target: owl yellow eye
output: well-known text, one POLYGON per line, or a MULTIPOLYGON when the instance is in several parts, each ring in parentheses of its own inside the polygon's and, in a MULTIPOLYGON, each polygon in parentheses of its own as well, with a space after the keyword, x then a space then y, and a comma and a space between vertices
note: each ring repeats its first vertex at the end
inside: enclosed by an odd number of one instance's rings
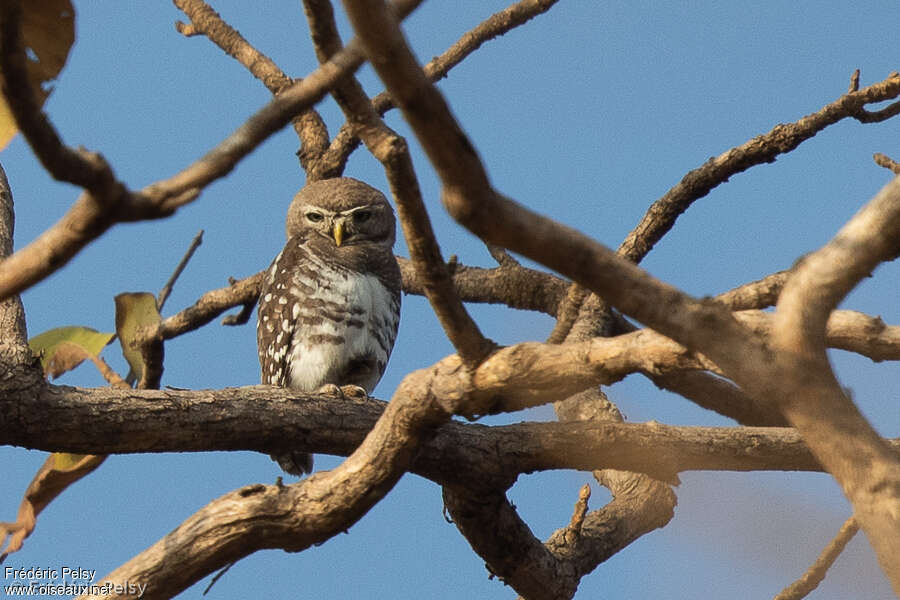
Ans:
POLYGON ((317 223, 323 221, 323 214, 316 212, 309 212, 305 215, 307 220, 313 223, 317 223))
POLYGON ((353 219, 355 223, 362 223, 367 221, 371 216, 371 211, 365 210, 359 210, 353 213, 353 219))

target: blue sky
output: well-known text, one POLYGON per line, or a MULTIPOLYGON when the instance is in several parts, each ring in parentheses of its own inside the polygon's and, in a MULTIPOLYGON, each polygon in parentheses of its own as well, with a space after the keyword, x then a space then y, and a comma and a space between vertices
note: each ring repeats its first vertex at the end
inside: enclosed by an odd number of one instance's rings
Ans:
MULTIPOLYGON (((731 147, 818 109, 845 91, 852 71, 860 67, 864 86, 900 68, 893 46, 900 6, 893 2, 691 3, 569 1, 484 47, 439 84, 502 192, 615 248, 653 202, 690 170, 731 147)), ((219 142, 270 97, 267 89, 204 38, 182 38, 172 25, 182 14, 166 2, 76 2, 78 39, 46 109, 67 143, 102 152, 132 189, 169 176, 219 142)), ((666 529, 645 536, 583 580, 576 598, 770 598, 803 572, 849 514, 849 507, 830 477, 812 474, 685 473, 675 518, 666 529)), ((692 207, 642 264, 655 275, 696 295, 715 294, 785 267, 822 244, 890 178, 870 157, 876 151, 900 158, 897 120, 875 125, 840 122, 775 162, 735 176, 692 207)), ((112 330, 114 295, 124 291, 159 291, 197 230, 205 229, 204 242, 166 303, 165 316, 193 303, 202 292, 265 268, 283 244, 283 213, 303 179, 295 157, 297 138, 289 128, 274 137, 193 203, 165 221, 117 226, 59 272, 23 295, 30 335, 71 323, 112 330)), ((443 516, 439 487, 409 475, 349 533, 299 555, 267 550, 243 560, 215 585, 210 598, 231 599, 263 594, 303 598, 388 597, 513 597, 512 590, 489 578, 480 559, 443 516)), ((246 452, 117 456, 68 491, 41 515, 36 532, 6 565, 47 567, 71 565, 108 572, 164 535, 211 499, 249 482, 273 482, 279 470, 265 455, 246 452)), ((258 383, 254 326, 230 328, 214 325, 167 343, 164 385, 205 389, 258 383)), ((303 76, 316 66, 299 2, 275 1, 254 5, 233 0, 213 3, 221 15, 292 76, 303 76)), ((20 137, 0 154, 16 196, 16 247, 23 246, 60 217, 77 196, 77 189, 50 181, 20 137)), ((387 399, 406 371, 429 365, 452 351, 423 298, 406 296, 396 350, 375 396, 387 399)), ((837 373, 882 435, 900 437, 896 390, 899 368, 836 352, 833 356, 837 373)), ((559 472, 523 476, 509 495, 541 538, 566 523, 587 473, 559 472)), ((407 21, 407 32, 420 59, 426 61, 505 3, 426 3, 407 21)), ((629 420, 681 424, 730 424, 635 376, 607 391, 629 420)), ((391 112, 387 122, 409 137, 420 182, 445 255, 455 254, 466 264, 492 266, 480 243, 441 212, 437 179, 399 115, 391 112)), ((886 598, 891 593, 863 536, 857 536, 814 598, 886 598)), ((502 344, 544 339, 553 324, 546 316, 475 305, 471 310, 485 333, 502 344)), ((900 323, 896 297, 898 266, 888 263, 842 305, 900 323)), ((13 518, 21 493, 46 455, 16 448, 0 448, 3 479, 0 520, 13 518)), ((355 153, 345 173, 386 189, 380 166, 363 152, 355 153)), ((73 385, 103 385, 99 377, 84 366, 61 381, 73 385)), ((333 135, 343 119, 329 100, 320 107, 333 135)), ((552 418, 549 408, 490 422, 552 418)), ((359 74, 370 95, 383 89, 367 67, 359 74)), ((117 370, 128 371, 114 346, 103 354, 117 370)), ((594 485, 593 509, 609 496, 594 485)), ((316 466, 329 469, 338 459, 319 456, 316 466)), ((208 579, 181 595, 198 598, 208 579)), ((401 239, 396 253, 409 255, 401 239)))

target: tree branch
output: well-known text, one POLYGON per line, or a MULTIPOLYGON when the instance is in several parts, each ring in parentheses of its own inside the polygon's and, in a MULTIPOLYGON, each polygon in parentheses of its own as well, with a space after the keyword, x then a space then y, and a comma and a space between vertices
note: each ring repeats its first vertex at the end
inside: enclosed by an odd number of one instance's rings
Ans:
POLYGON ((714 188, 736 174, 760 164, 774 162, 777 156, 791 151, 827 127, 851 116, 864 123, 887 119, 899 111, 896 105, 877 113, 865 112, 865 105, 896 98, 900 93, 900 75, 892 73, 885 80, 860 90, 850 91, 818 111, 802 118, 794 123, 777 125, 770 131, 729 150, 686 174, 681 181, 652 205, 635 229, 628 235, 619 248, 620 254, 638 263, 672 227, 679 216, 688 209, 693 202, 705 196, 714 188))
POLYGON ((781 409, 790 422, 800 431, 809 446, 838 482, 853 505, 856 518, 872 544, 882 567, 896 591, 900 595, 900 459, 893 453, 844 392, 831 370, 826 353, 826 324, 834 307, 863 278, 869 275, 881 261, 897 256, 900 245, 900 179, 894 179, 844 226, 828 244, 803 259, 795 268, 779 298, 771 336, 773 347, 779 350, 794 376, 788 393, 778 397, 781 409))
POLYGON ((835 537, 822 552, 802 577, 786 588, 776 596, 773 600, 798 600, 805 597, 823 581, 828 570, 850 541, 859 530, 859 525, 852 516, 844 523, 835 537))
MULTIPOLYGON (((522 0, 494 14, 474 28, 466 33, 441 55, 433 59, 422 68, 429 81, 435 82, 447 76, 450 70, 487 42, 504 34, 550 9, 559 0, 522 0)), ((323 163, 329 163, 340 173, 349 156, 358 146, 360 139, 353 123, 348 121, 340 129, 323 159, 323 163)), ((389 93, 385 91, 372 98, 371 105, 379 115, 383 115, 395 106, 389 93)))
MULTIPOLYGON (((225 22, 218 13, 202 0, 174 0, 175 5, 192 21, 189 26, 180 22, 176 23, 176 30, 185 35, 194 35, 201 33, 244 66, 276 96, 294 82, 274 62, 251 45, 240 33, 225 22)), ((293 119, 293 126, 300 140, 300 149, 298 153, 301 165, 306 173, 315 173, 317 163, 327 149, 329 136, 325 123, 315 109, 308 109, 293 119)))
MULTIPOLYGON (((361 444, 389 404, 374 399, 350 402, 336 396, 297 393, 287 389, 257 386, 216 390, 144 390, 109 388, 86 389, 52 385, 0 398, 0 443, 43 450, 95 454, 253 450, 267 454, 288 448, 347 457, 361 444), (260 402, 271 410, 259 412, 260 402)), ((653 473, 655 477, 671 481, 677 473, 690 470, 771 471, 822 471, 822 467, 794 429, 765 427, 703 427, 585 421, 570 421, 491 426, 451 422, 438 426, 434 437, 422 445, 409 470, 437 483, 485 489, 506 489, 520 473, 555 469, 596 470, 605 468, 653 473)), ((887 442, 894 455, 900 455, 900 439, 887 442)))

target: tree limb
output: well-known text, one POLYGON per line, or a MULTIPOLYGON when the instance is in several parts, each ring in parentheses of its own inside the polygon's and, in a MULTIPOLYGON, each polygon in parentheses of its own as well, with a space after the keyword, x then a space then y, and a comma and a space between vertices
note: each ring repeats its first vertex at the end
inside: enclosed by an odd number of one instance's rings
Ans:
POLYGON ((900 594, 900 459, 891 451, 843 390, 830 367, 826 352, 826 324, 837 303, 882 261, 897 256, 900 246, 900 179, 895 179, 849 221, 830 242, 798 263, 779 297, 771 338, 773 347, 779 351, 793 376, 789 392, 777 397, 782 412, 801 433, 812 450, 838 482, 854 508, 854 515, 875 549, 878 558, 896 593, 900 594))
MULTIPOLYGON (((144 390, 111 388, 87 389, 48 385, 46 389, 7 395, 0 402, 4 412, 0 424, 0 443, 49 451, 100 454, 253 450, 266 454, 290 448, 348 457, 361 443, 387 408, 387 403, 373 399, 353 403, 331 395, 304 394, 263 385, 217 390, 144 390), (266 403, 267 411, 259 411, 260 403, 266 403)), ((787 428, 670 426, 657 423, 609 423, 590 421, 522 423, 500 427, 451 422, 438 426, 435 436, 423 445, 410 470, 439 484, 504 489, 521 473, 554 469, 596 470, 606 468, 647 472, 667 481, 687 470, 772 471, 822 471, 822 467, 795 430, 787 428)), ((895 456, 900 452, 900 439, 887 442, 895 456)))
POLYGON ((879 121, 898 113, 896 104, 875 114, 864 110, 866 105, 896 98, 900 93, 900 75, 892 72, 887 79, 859 90, 849 91, 833 102, 793 123, 776 125, 772 130, 707 161, 704 165, 693 170, 651 206, 641 221, 619 247, 620 254, 638 263, 672 227, 677 219, 691 204, 734 175, 760 164, 773 162, 778 155, 789 152, 827 127, 849 117, 855 118, 864 123, 879 121))

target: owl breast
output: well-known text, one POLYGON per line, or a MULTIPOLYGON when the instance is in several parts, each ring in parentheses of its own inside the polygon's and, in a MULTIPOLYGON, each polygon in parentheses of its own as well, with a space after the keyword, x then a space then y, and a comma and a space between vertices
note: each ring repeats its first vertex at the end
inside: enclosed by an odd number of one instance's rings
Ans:
POLYGON ((301 245, 292 248, 290 243, 271 267, 260 301, 260 328, 265 328, 272 343, 267 347, 259 347, 264 382, 310 392, 326 384, 357 385, 371 393, 385 369, 396 335, 399 319, 400 294, 390 292, 376 275, 356 272, 339 264, 330 264, 301 245))

